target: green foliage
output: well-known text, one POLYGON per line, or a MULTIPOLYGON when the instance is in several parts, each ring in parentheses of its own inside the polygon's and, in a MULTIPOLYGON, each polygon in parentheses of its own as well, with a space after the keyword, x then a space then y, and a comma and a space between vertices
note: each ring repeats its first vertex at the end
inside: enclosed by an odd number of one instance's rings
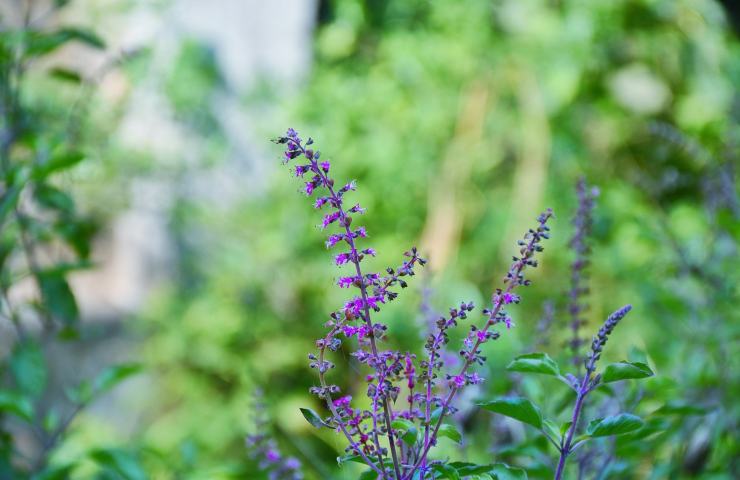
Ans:
MULTIPOLYGON (((0 478, 60 479, 79 478, 78 468, 91 458, 99 463, 103 472, 99 478, 147 479, 134 458, 113 450, 79 451, 76 456, 58 462, 54 457, 64 443, 78 413, 97 397, 136 371, 132 366, 115 367, 105 371, 90 384, 85 382, 74 388, 58 384, 53 355, 58 343, 77 337, 81 310, 68 280, 70 273, 89 266, 92 239, 96 232, 96 223, 78 210, 67 182, 76 167, 87 159, 81 141, 70 124, 84 125, 85 119, 77 114, 84 97, 71 102, 62 92, 34 91, 36 82, 43 82, 48 72, 35 68, 72 42, 96 49, 106 48, 104 42, 93 32, 84 28, 57 26, 47 29, 43 21, 33 22, 28 17, 20 26, 0 15, 0 207, 0 319, 9 334, 2 345, 10 350, 0 357, 0 371, 7 372, 0 381, 0 478), (64 389, 69 390, 72 405, 67 405, 61 398, 64 389), (16 294, 24 289, 31 291, 30 297, 16 294)), ((56 2, 47 14, 56 15, 64 2, 56 2)), ((67 71, 63 75, 66 79, 79 81, 79 74, 67 71)))
POLYGON ((620 435, 632 432, 641 428, 644 424, 643 420, 636 416, 631 414, 624 413, 618 415, 594 420, 589 423, 586 431, 589 436, 594 437, 599 437, 616 435, 620 435))
POLYGON ((526 398, 518 397, 509 397, 477 404, 487 410, 512 418, 540 429, 543 423, 542 415, 539 408, 526 398))
POLYGON ((640 379, 650 377, 654 375, 651 369, 646 364, 639 362, 628 362, 624 361, 622 362, 614 363, 609 365, 605 368, 601 379, 602 383, 609 383, 627 379, 640 379))
POLYGON ((523 355, 517 357, 507 366, 507 370, 515 372, 536 373, 555 376, 560 376, 560 371, 558 365, 545 353, 533 353, 529 354, 523 355))

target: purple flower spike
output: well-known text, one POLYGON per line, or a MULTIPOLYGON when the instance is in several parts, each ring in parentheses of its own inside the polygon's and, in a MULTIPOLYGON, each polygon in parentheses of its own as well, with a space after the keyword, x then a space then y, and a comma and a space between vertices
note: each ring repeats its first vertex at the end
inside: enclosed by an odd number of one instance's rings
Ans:
POLYGON ((474 308, 472 303, 462 303, 436 322, 434 331, 428 335, 424 357, 405 352, 381 348, 388 330, 374 315, 395 299, 416 273, 417 267, 426 263, 414 247, 404 253, 400 266, 374 272, 363 272, 364 260, 377 254, 375 248, 357 245, 369 236, 366 228, 353 223, 355 216, 366 212, 357 202, 347 209, 344 201, 358 188, 355 181, 342 184, 329 177, 329 162, 319 162, 319 152, 307 149, 293 129, 277 141, 287 146, 285 158, 291 160, 301 156, 309 166, 295 170, 301 174, 312 173, 310 193, 321 191, 314 203, 315 208, 328 207, 321 223, 322 228, 337 229, 325 239, 328 249, 343 241, 347 250, 334 256, 335 265, 347 265, 352 271, 349 275, 338 277, 336 283, 341 288, 355 287, 352 297, 330 315, 325 335, 316 341, 318 353, 309 355, 310 367, 317 370, 320 384, 309 390, 323 400, 332 414, 324 421, 347 439, 347 454, 360 456, 378 478, 386 480, 410 480, 430 470, 427 457, 437 438, 444 417, 456 411, 451 402, 459 390, 484 381, 477 373, 468 371, 474 366, 482 364, 481 345, 500 336, 494 326, 501 323, 511 328, 511 319, 503 308, 518 303, 521 297, 513 291, 529 284, 523 273, 526 267, 536 267, 535 253, 542 251, 540 242, 549 236, 546 222, 553 215, 549 210, 538 218, 539 225, 527 233, 501 288, 496 291, 482 327, 472 326, 457 357, 448 362, 449 331, 463 321, 474 308), (328 382, 327 374, 334 365, 326 358, 341 348, 346 349, 365 372, 367 401, 365 409, 349 407, 349 396, 340 396, 340 387, 328 382), (413 446, 400 440, 393 422, 401 418, 416 424, 420 436, 413 446), (407 402, 398 402, 403 391, 407 402), (442 412, 433 418, 431 412, 442 412), (455 373, 446 373, 454 367, 455 373))

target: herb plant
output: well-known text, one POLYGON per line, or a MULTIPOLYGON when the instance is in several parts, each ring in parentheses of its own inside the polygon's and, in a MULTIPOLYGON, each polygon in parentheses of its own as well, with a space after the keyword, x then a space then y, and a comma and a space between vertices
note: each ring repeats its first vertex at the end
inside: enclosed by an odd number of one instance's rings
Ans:
MULTIPOLYGON (((542 241, 549 238, 548 222, 554 214, 548 209, 538 217, 536 226, 530 229, 518 243, 518 253, 503 280, 503 285, 492 294, 490 306, 482 311, 484 318, 480 325, 471 324, 459 350, 460 367, 450 372, 440 354, 450 340, 449 332, 467 318, 475 307, 471 302, 462 302, 440 318, 426 340, 423 355, 384 348, 387 338, 387 326, 375 318, 384 306, 398 296, 398 288, 406 288, 408 279, 426 263, 414 246, 404 253, 405 259, 400 266, 378 273, 365 271, 363 260, 376 254, 375 249, 359 245, 367 236, 367 230, 354 221, 366 210, 348 198, 357 185, 354 181, 340 185, 330 176, 331 164, 322 159, 311 138, 304 142, 295 130, 291 129, 275 142, 285 145, 284 162, 295 162, 294 174, 304 181, 303 192, 314 198, 314 208, 324 211, 321 229, 337 228, 326 238, 326 248, 340 250, 333 258, 337 266, 349 266, 351 273, 338 279, 337 285, 355 292, 345 304, 329 315, 326 333, 316 341, 317 352, 309 355, 310 366, 318 372, 319 383, 310 390, 323 400, 330 415, 323 417, 309 409, 302 409, 303 416, 314 426, 334 429, 346 438, 346 455, 339 461, 360 461, 370 468, 363 478, 405 480, 429 478, 458 478, 471 475, 526 475, 523 471, 504 464, 479 465, 433 459, 430 454, 441 435, 460 441, 461 435, 455 426, 444 421, 457 411, 456 395, 467 386, 479 384, 484 380, 471 368, 486 362, 480 346, 501 336, 500 326, 511 329, 512 321, 505 309, 520 302, 519 289, 532 283, 525 276, 525 269, 537 267, 535 256, 543 250, 542 241), (329 381, 327 373, 335 366, 328 356, 344 346, 358 362, 366 367, 366 399, 361 403, 329 381)), ((596 365, 608 336, 617 324, 632 309, 628 304, 611 315, 593 341, 583 377, 561 376, 557 365, 546 354, 536 353, 518 357, 508 370, 555 375, 577 393, 571 422, 559 428, 552 422, 543 419, 539 408, 525 398, 513 397, 479 403, 482 408, 508 416, 538 428, 561 452, 554 478, 562 478, 566 460, 587 438, 628 432, 642 426, 641 419, 628 414, 596 420, 590 424, 585 437, 575 437, 584 402, 589 393, 603 383, 652 375, 647 365, 626 362, 610 365, 603 374, 595 375, 596 365)), ((590 220, 584 218, 574 243, 579 256, 574 265, 570 310, 573 317, 572 329, 576 337, 580 324, 578 299, 585 288, 579 283, 587 249, 583 240, 590 220)), ((581 215, 587 218, 593 200, 581 184, 581 215)))

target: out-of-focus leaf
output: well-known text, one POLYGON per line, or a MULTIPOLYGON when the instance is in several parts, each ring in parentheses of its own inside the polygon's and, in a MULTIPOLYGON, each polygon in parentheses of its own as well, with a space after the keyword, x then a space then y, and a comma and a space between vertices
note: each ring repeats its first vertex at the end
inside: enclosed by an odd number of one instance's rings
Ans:
POLYGON ((450 439, 457 443, 461 443, 462 439, 462 435, 457 429, 454 425, 448 424, 442 424, 438 432, 439 436, 445 437, 450 439))
POLYGON ((66 464, 57 466, 49 467, 45 469, 41 472, 33 476, 31 480, 67 480, 71 478, 71 472, 75 469, 75 464, 66 464))
POLYGON ((81 162, 85 157, 81 152, 73 151, 68 151, 52 156, 46 163, 35 166, 32 175, 35 180, 45 180, 49 175, 58 171, 69 169, 81 162))
POLYGON ((77 322, 79 315, 79 311, 76 300, 63 274, 55 271, 41 271, 38 276, 45 309, 49 311, 54 317, 59 319, 64 323, 69 325, 77 322))
POLYGON ((95 394, 100 394, 110 390, 129 377, 138 373, 142 370, 141 365, 133 363, 128 363, 109 367, 102 371, 92 382, 92 389, 95 394))
POLYGON ((148 477, 138 462, 134 455, 123 450, 117 449, 99 449, 92 452, 90 455, 92 459, 110 473, 114 473, 126 480, 146 480, 148 477))
POLYGON ((16 383, 21 391, 34 397, 38 396, 44 391, 47 381, 47 371, 44 358, 43 353, 38 344, 30 341, 26 341, 17 344, 10 361, 10 369, 16 383))
POLYGON ((82 79, 80 75, 75 71, 63 68, 58 67, 50 70, 50 76, 57 79, 69 82, 76 83, 81 83, 82 79))
POLYGON ((33 406, 29 398, 16 392, 6 391, 0 391, 0 411, 11 413, 29 422, 33 421, 33 415, 34 411, 33 406))
POLYGON ((449 465, 455 468, 461 477, 470 478, 477 476, 483 476, 480 478, 486 478, 486 476, 490 476, 498 480, 527 480, 527 474, 523 469, 511 467, 504 463, 497 463, 485 465, 480 465, 467 462, 452 462, 449 465))
POLYGON ((531 353, 529 354, 521 355, 517 357, 507 366, 507 370, 511 371, 529 373, 536 373, 555 376, 559 376, 560 374, 559 368, 555 361, 550 358, 546 353, 531 353))
POLYGON ((600 437, 625 434, 636 430, 642 427, 644 423, 641 418, 631 414, 625 413, 591 421, 587 428, 587 434, 592 437, 600 437))
POLYGON ((97 49, 105 49, 104 41, 92 31, 80 28, 67 27, 56 31, 50 32, 32 32, 28 37, 26 55, 30 57, 44 55, 49 53, 71 41, 76 41, 97 49))
POLYGON ((481 408, 513 418, 521 422, 526 423, 540 429, 542 426, 542 416, 539 408, 526 398, 520 397, 509 397, 487 402, 477 403, 481 408))
POLYGON ((65 213, 71 213, 74 209, 74 201, 69 194, 53 186, 46 184, 38 184, 34 190, 34 197, 41 205, 47 208, 61 211, 65 213))
POLYGON ((639 362, 633 362, 621 361, 623 362, 613 363, 606 367, 602 375, 602 383, 608 383, 628 379, 640 379, 653 376, 654 374, 647 364, 639 362))
MULTIPOLYGON (((90 256, 92 240, 99 229, 98 223, 91 219, 75 218, 71 219, 67 218, 61 218, 55 223, 54 228, 57 233, 62 236, 81 258, 85 259, 90 256)), ((91 264, 86 263, 86 268, 91 264)))
POLYGON ((15 243, 9 240, 4 241, 0 240, 0 270, 1 272, 6 261, 9 257, 13 250, 15 243))
POLYGON ((687 404, 679 402, 669 402, 656 410, 653 414, 666 415, 677 415, 681 416, 696 415, 704 415, 707 413, 707 409, 699 406, 687 404))
POLYGON ((6 216, 14 209, 17 204, 22 188, 18 186, 11 186, 5 191, 0 199, 0 225, 4 221, 6 216))
POLYGON ((489 473, 493 474, 496 480, 527 480, 527 475, 526 471, 520 468, 511 467, 504 463, 496 463, 492 465, 489 473))

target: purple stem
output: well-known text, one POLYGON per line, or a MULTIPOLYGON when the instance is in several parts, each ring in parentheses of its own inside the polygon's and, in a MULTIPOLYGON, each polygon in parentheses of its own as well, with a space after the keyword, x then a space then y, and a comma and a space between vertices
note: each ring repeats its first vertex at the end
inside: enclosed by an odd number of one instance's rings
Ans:
MULTIPOLYGON (((458 375, 463 375, 471 365, 474 354, 477 350, 482 342, 481 338, 485 338, 485 334, 492 325, 504 303, 503 299, 505 293, 510 293, 518 284, 518 279, 528 260, 534 251, 534 246, 538 241, 538 237, 535 233, 530 240, 522 256, 514 265, 510 272, 510 283, 503 294, 498 295, 497 302, 490 314, 486 323, 482 329, 484 335, 478 338, 475 344, 465 357, 465 361, 458 375)), ((411 476, 421 463, 425 461, 433 442, 437 435, 448 408, 459 388, 452 384, 448 395, 443 402, 441 414, 430 438, 425 435, 425 443, 419 458, 411 471, 411 476)), ((542 225, 552 214, 549 210, 547 215, 541 223, 542 225)))
POLYGON ((588 369, 582 380, 577 396, 577 398, 573 413, 571 425, 568 431, 565 442, 561 450, 558 465, 555 476, 555 480, 560 480, 564 472, 564 469, 567 458, 571 452, 572 442, 578 423, 584 400, 590 390, 589 387, 589 380, 593 368, 593 364, 591 364, 591 369, 588 369))

